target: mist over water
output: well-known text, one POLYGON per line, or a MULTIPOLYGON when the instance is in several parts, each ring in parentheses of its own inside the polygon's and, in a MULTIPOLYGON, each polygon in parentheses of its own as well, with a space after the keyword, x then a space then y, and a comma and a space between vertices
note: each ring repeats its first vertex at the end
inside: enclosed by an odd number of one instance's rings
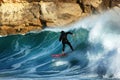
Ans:
POLYGON ((120 25, 120 9, 116 8, 114 8, 114 9, 97 15, 91 16, 82 20, 80 20, 72 24, 67 26, 64 28, 47 28, 39 32, 32 32, 25 35, 12 35, 4 37, 0 37, 0 75, 1 79, 7 79, 7 77, 11 77, 11 80, 13 79, 26 78, 38 78, 44 80, 48 79, 51 80, 58 79, 65 80, 65 79, 69 80, 73 79, 77 80, 82 79, 90 79, 95 80, 99 78, 120 78, 120 25), (62 45, 59 41, 60 32, 61 30, 74 32, 75 36, 73 38, 70 34, 68 37, 71 43, 74 48, 74 51, 70 51, 72 50, 67 45, 65 51, 68 55, 66 57, 58 58, 54 58, 50 55, 54 54, 58 54, 61 53, 62 49, 62 45))

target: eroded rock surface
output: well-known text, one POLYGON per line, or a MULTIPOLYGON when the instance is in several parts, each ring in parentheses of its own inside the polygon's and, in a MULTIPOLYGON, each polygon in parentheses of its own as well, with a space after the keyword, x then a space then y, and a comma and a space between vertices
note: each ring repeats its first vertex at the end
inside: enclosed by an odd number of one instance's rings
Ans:
POLYGON ((28 32, 32 30, 40 30, 46 27, 54 27, 67 25, 71 23, 77 21, 75 20, 81 19, 92 14, 95 14, 100 13, 104 10, 110 9, 114 7, 120 7, 120 0, 0 0, 0 35, 6 35, 11 34, 24 33, 28 32))

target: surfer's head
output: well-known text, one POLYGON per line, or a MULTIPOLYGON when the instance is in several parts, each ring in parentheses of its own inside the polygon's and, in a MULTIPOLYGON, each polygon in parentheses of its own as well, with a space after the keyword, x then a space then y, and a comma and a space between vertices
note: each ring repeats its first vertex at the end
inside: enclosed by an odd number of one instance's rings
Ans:
POLYGON ((63 31, 61 31, 61 33, 66 33, 63 31))

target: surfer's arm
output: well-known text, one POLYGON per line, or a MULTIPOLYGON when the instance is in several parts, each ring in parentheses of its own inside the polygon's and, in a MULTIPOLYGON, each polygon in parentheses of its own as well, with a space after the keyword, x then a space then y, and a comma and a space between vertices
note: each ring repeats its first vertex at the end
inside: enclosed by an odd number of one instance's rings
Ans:
POLYGON ((71 32, 67 32, 67 34, 72 34, 70 35, 74 34, 71 32))
POLYGON ((70 32, 67 32, 67 34, 70 34, 74 37, 76 35, 70 32))
POLYGON ((67 34, 70 34, 74 37, 76 35, 71 32, 67 32, 67 34))

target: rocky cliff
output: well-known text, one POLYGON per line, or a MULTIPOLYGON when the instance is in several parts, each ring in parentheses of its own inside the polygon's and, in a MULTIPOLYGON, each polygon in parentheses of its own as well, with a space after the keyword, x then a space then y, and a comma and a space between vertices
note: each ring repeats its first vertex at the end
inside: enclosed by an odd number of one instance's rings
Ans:
POLYGON ((115 6, 118 7, 120 6, 120 0, 0 0, 0 35, 6 35, 11 34, 24 33, 28 32, 32 30, 38 30, 42 29, 46 27, 50 27, 63 26, 71 23, 81 18, 81 19, 92 14, 95 14, 100 13, 104 10, 106 10, 115 7, 115 6))

